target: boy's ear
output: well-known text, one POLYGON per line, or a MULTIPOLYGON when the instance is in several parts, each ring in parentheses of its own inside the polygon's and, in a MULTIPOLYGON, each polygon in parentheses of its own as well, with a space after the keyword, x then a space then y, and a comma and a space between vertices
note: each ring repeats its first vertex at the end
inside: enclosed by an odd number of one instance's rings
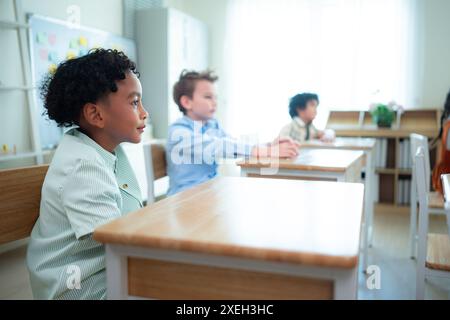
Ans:
POLYGON ((85 104, 82 110, 82 114, 86 122, 92 126, 99 128, 104 128, 105 123, 104 118, 102 111, 102 109, 97 105, 92 103, 89 103, 85 104))
POLYGON ((191 99, 188 96, 184 95, 180 97, 180 103, 184 109, 189 110, 191 109, 191 105, 190 103, 191 99))

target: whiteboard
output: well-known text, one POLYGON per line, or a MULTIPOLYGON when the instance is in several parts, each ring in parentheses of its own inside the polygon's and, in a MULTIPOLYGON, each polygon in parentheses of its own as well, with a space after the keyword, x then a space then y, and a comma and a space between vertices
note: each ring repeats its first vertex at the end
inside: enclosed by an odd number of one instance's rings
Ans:
MULTIPOLYGON (((58 64, 68 59, 82 56, 87 54, 90 49, 99 47, 107 49, 116 49, 124 52, 133 61, 137 61, 136 45, 133 40, 95 29, 83 27, 75 27, 71 24, 65 21, 55 19, 36 15, 30 15, 28 22, 30 27, 29 34, 32 79, 34 87, 39 87, 46 75, 55 70, 58 64)), ((38 123, 41 145, 42 149, 53 149, 58 145, 63 133, 63 129, 58 127, 56 123, 43 114, 45 110, 41 99, 39 90, 34 90, 34 96, 37 113, 38 123)))

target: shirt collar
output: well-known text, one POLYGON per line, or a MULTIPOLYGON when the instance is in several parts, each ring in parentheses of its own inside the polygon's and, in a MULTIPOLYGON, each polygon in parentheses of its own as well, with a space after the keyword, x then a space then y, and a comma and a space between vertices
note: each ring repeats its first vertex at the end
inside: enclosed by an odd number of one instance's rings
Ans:
MULTIPOLYGON (((209 119, 203 124, 202 129, 204 130, 213 127, 215 127, 216 120, 214 119, 209 119)), ((199 122, 201 121, 195 121, 189 117, 185 115, 186 116, 183 116, 182 120, 187 123, 190 127, 192 129, 194 129, 194 123, 199 122)))
POLYGON ((80 131, 77 128, 73 128, 68 131, 65 133, 76 137, 77 137, 83 141, 86 144, 94 148, 106 163, 108 167, 112 169, 115 173, 116 172, 117 162, 117 156, 114 154, 106 150, 88 136, 80 131))
POLYGON ((296 116, 295 118, 294 116, 294 121, 299 125, 302 127, 306 127, 307 125, 300 117, 296 116))

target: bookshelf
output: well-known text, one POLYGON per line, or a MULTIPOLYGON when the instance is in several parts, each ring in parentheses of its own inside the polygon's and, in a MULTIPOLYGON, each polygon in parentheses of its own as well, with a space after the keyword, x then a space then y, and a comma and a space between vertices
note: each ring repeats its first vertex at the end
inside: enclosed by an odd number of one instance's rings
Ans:
MULTIPOLYGON (((377 209, 387 210, 405 213, 409 212, 409 197, 411 185, 411 165, 409 143, 409 134, 416 133, 426 136, 431 140, 438 135, 440 124, 441 110, 431 109, 406 110, 401 116, 396 116, 393 123, 392 128, 378 128, 376 124, 373 124, 370 112, 366 111, 331 111, 328 119, 327 128, 335 130, 337 136, 346 137, 368 137, 377 139, 377 146, 375 162, 377 179, 376 178, 375 198, 377 202, 377 209)), ((439 148, 430 151, 430 160, 432 168, 436 162, 439 148)))

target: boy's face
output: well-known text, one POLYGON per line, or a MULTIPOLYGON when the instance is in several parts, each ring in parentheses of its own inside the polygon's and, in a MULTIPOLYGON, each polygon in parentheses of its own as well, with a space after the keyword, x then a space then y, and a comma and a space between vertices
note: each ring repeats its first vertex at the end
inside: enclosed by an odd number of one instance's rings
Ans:
POLYGON ((146 119, 148 115, 142 104, 142 89, 140 81, 134 73, 128 72, 125 79, 117 82, 118 92, 109 93, 103 108, 104 122, 104 131, 108 136, 111 141, 119 144, 123 142, 138 143, 141 141, 141 135, 145 128, 146 119))
POLYGON ((307 103, 306 108, 302 110, 299 109, 298 112, 298 116, 306 123, 311 123, 315 118, 317 114, 318 101, 316 100, 309 100, 307 103))
POLYGON ((181 97, 183 106, 186 110, 186 115, 192 119, 196 121, 206 121, 214 117, 214 114, 217 108, 217 99, 216 92, 214 84, 206 80, 200 80, 196 82, 195 89, 193 93, 192 98, 185 96, 181 97))

